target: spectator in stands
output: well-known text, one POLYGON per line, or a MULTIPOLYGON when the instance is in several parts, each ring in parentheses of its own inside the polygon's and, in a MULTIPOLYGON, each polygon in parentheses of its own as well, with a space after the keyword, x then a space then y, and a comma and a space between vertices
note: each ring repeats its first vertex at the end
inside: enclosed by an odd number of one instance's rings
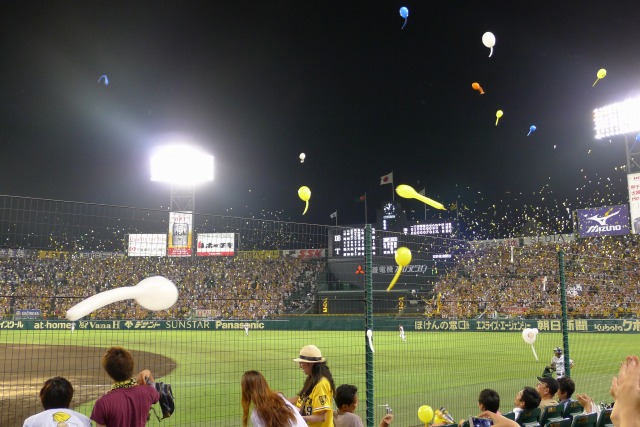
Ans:
POLYGON ((557 394, 559 400, 558 404, 563 406, 563 408, 572 401, 572 396, 575 391, 575 383, 571 378, 567 377, 562 377, 557 380, 559 386, 557 394))
POLYGON ((132 354, 122 347, 110 347, 102 358, 102 365, 106 372, 114 381, 108 393, 96 400, 90 419, 96 422, 97 427, 145 427, 152 404, 157 403, 159 399, 159 394, 153 385, 154 379, 148 368, 142 371, 133 379, 134 365, 132 354))
MULTIPOLYGON (((335 399, 337 410, 334 414, 334 419, 335 427, 363 427, 363 423, 362 420, 355 412, 358 406, 359 400, 356 386, 347 384, 342 384, 336 390, 335 399)), ((393 422, 393 414, 386 414, 380 421, 379 427, 387 427, 393 422)))
POLYGON ((281 393, 273 391, 269 386, 265 378, 260 372, 252 370, 245 372, 241 380, 241 399, 243 411, 243 416, 242 423, 243 427, 247 427, 248 423, 249 413, 251 405, 253 402, 254 408, 251 414, 251 422, 254 427, 281 427, 285 426, 294 427, 307 427, 307 424, 302 417, 295 406, 284 397, 281 393))
POLYGON ((25 427, 70 426, 68 425, 78 426, 91 427, 91 420, 84 415, 69 409, 74 392, 72 385, 67 379, 59 376, 46 380, 39 394, 44 411, 27 418, 22 426, 25 427))
MULTIPOLYGON (((489 411, 500 414, 499 413, 500 398, 498 393, 494 390, 490 389, 483 389, 480 393, 478 399, 478 407, 480 412, 489 411)), ((458 424, 461 426, 468 420, 461 419, 458 424)))
POLYGON ((538 391, 532 387, 525 387, 516 394, 514 401, 515 406, 513 411, 515 414, 515 420, 517 421, 521 413, 532 410, 539 407, 541 401, 541 397, 538 391))
POLYGON ((634 355, 626 357, 619 370, 618 376, 613 376, 610 392, 615 402, 611 416, 611 419, 616 427, 640 427, 640 361, 638 357, 634 355))
POLYGON ((540 409, 543 409, 548 406, 553 406, 559 403, 555 400, 555 396, 558 390, 559 386, 558 381, 551 377, 537 377, 538 381, 536 388, 541 397, 541 401, 539 405, 540 409))
POLYGON ((499 414, 500 398, 496 390, 488 389, 483 389, 480 393, 478 399, 478 406, 481 411, 490 411, 499 414))
POLYGON ((299 363, 299 365, 307 377, 302 388, 297 397, 290 399, 291 402, 296 404, 304 418, 310 427, 333 427, 333 411, 332 406, 335 389, 335 384, 333 380, 332 375, 326 363, 326 358, 322 357, 320 349, 314 345, 308 345, 301 349, 298 357, 293 360, 299 363))

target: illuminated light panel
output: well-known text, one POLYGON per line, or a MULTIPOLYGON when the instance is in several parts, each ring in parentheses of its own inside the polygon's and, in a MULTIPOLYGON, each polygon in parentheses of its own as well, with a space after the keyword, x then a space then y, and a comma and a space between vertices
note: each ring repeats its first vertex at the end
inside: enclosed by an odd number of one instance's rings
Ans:
POLYGON ((192 147, 181 145, 170 145, 161 148, 151 157, 151 181, 166 182, 179 185, 193 185, 213 180, 213 168, 214 160, 213 156, 203 153, 192 147))
POLYGON ((598 139, 624 134, 640 132, 640 97, 630 99, 594 110, 595 136, 598 139))

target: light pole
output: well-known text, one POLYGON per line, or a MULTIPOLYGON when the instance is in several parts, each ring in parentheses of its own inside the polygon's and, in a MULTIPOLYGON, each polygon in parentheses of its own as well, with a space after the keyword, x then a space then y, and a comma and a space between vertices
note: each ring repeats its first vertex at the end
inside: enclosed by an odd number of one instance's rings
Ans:
POLYGON ((628 135, 640 132, 640 96, 594 110, 595 138, 600 139, 624 134, 627 160, 627 173, 630 217, 632 218, 632 232, 637 235, 640 231, 640 138, 638 137, 630 143, 628 135))
POLYGON ((637 97, 603 107, 594 110, 595 138, 600 139, 620 135, 624 135, 626 148, 627 160, 627 174, 640 172, 640 143, 634 140, 633 145, 629 145, 628 135, 635 133, 640 132, 640 97, 637 97))
POLYGON ((193 230, 193 213, 195 209, 195 185, 213 180, 213 156, 204 153, 190 146, 176 144, 164 146, 156 150, 151 159, 151 180, 171 184, 168 256, 188 256, 193 255, 193 230))

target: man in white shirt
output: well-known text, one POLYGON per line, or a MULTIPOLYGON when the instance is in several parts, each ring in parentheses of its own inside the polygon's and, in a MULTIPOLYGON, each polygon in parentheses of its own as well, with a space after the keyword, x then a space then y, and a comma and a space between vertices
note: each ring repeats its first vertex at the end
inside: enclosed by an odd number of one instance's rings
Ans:
POLYGON ((70 382, 62 377, 56 377, 46 380, 40 392, 40 396, 41 402, 45 410, 26 419, 22 427, 51 427, 68 426, 91 427, 91 422, 88 417, 69 408, 73 395, 74 391, 70 382))

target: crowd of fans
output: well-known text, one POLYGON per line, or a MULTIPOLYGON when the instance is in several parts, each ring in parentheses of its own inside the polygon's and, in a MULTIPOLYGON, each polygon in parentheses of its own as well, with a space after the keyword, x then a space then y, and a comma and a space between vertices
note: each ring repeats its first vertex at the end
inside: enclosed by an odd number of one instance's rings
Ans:
MULTIPOLYGON (((132 301, 116 303, 95 312, 93 318, 184 318, 195 317, 233 319, 263 319, 311 307, 316 298, 318 276, 327 270, 326 260, 289 257, 266 259, 254 257, 205 257, 189 258, 130 257, 115 255, 99 258, 71 256, 53 259, 29 257, 0 257, 0 317, 10 316, 20 309, 38 309, 44 318, 62 317, 67 309, 89 295, 122 286, 132 286, 147 277, 158 275, 166 277, 176 283, 180 292, 179 300, 171 309, 151 314, 132 301)), ((463 318, 507 316, 518 317, 558 317, 561 313, 561 304, 559 250, 564 252, 564 274, 569 315, 574 318, 615 318, 640 316, 640 269, 636 268, 640 260, 640 239, 630 235, 547 244, 541 243, 519 247, 486 245, 460 254, 446 272, 437 279, 430 299, 425 299, 425 317, 463 318)))
POLYGON ((235 257, 169 258, 112 256, 104 258, 70 257, 62 259, 8 258, 0 259, 0 293, 2 297, 0 316, 12 315, 19 309, 38 309, 44 318, 62 318, 67 309, 87 297, 100 292, 122 286, 133 286, 145 278, 158 275, 163 276, 174 282, 179 290, 179 301, 168 310, 152 313, 142 308, 132 300, 112 304, 93 313, 92 317, 96 319, 145 318, 187 318, 191 317, 237 319, 262 319, 278 315, 292 308, 311 304, 313 295, 308 292, 315 283, 317 274, 326 269, 324 260, 313 260, 289 257, 266 259, 235 257), (304 295, 305 299, 289 302, 294 295, 304 295))
POLYGON ((425 315, 430 317, 459 318, 486 316, 557 317, 561 315, 561 300, 559 250, 564 252, 564 273, 568 314, 575 318, 612 318, 640 316, 640 272, 637 267, 640 262, 640 240, 634 235, 592 239, 583 239, 556 244, 539 243, 524 247, 492 246, 469 250, 460 256, 455 264, 435 285, 432 301, 427 301, 425 315))

